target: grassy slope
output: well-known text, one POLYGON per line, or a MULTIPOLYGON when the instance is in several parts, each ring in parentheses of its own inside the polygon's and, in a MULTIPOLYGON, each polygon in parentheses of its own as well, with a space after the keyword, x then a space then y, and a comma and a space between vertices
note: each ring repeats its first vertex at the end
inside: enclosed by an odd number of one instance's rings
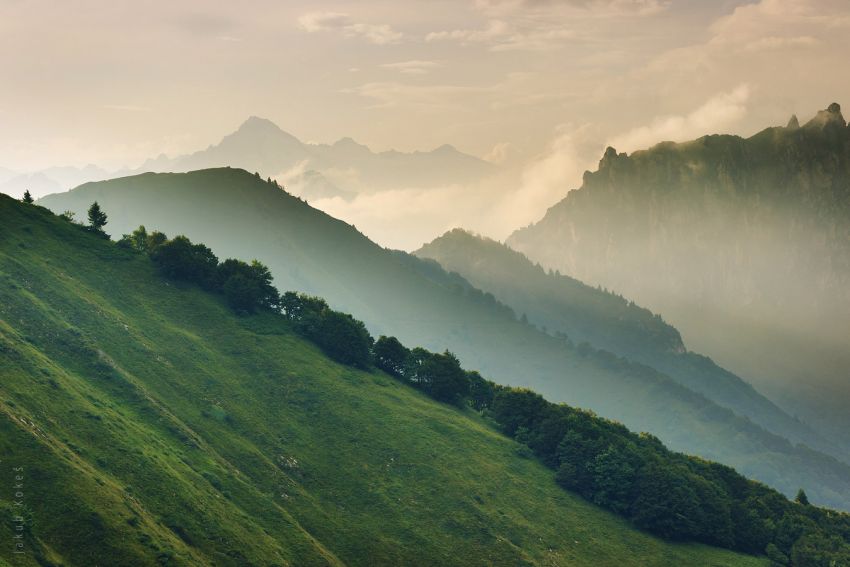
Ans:
POLYGON ((626 562, 654 565, 756 565, 760 560, 700 546, 668 544, 634 530, 628 524, 557 488, 548 469, 519 455, 517 446, 477 418, 438 404, 380 374, 362 373, 334 364, 268 316, 236 318, 214 297, 162 281, 145 258, 123 251, 33 207, 24 207, 0 196, 0 453, 2 465, 26 468, 26 502, 35 518, 22 565, 34 565, 37 556, 68 565, 216 564, 220 565, 401 564, 618 565, 626 562))
POLYGON ((797 449, 787 442, 652 369, 626 365, 610 356, 580 353, 532 326, 522 324, 502 306, 452 283, 449 275, 417 258, 384 250, 349 225, 331 217, 241 169, 221 168, 181 174, 146 174, 84 185, 70 192, 50 196, 40 201, 55 211, 74 210, 80 219, 95 199, 109 215, 108 230, 115 235, 130 231, 142 223, 172 235, 182 233, 211 247, 221 257, 257 257, 271 268, 279 288, 310 292, 327 298, 332 306, 351 313, 366 322, 374 334, 394 334, 408 345, 421 345, 434 351, 453 350, 467 367, 477 369, 499 383, 530 387, 551 399, 594 410, 601 415, 618 420, 637 431, 650 431, 672 448, 723 462, 792 496, 802 485, 817 503, 843 509, 850 507, 850 473, 825 457, 797 449))

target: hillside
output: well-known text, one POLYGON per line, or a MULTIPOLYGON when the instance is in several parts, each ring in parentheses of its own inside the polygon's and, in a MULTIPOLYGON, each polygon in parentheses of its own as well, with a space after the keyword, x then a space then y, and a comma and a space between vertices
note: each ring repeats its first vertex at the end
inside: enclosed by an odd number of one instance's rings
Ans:
POLYGON ((106 230, 115 235, 132 232, 140 223, 173 235, 182 233, 208 245, 220 257, 255 257, 270 267, 278 288, 305 292, 326 298, 334 308, 351 313, 366 323, 374 335, 395 335, 407 345, 419 345, 438 353, 450 348, 464 364, 503 384, 530 387, 554 401, 567 402, 622 422, 634 430, 652 432, 673 448, 725 463, 790 495, 804 486, 815 503, 850 510, 850 467, 767 431, 650 368, 621 359, 607 351, 577 347, 519 320, 512 310, 459 277, 450 276, 435 263, 380 248, 350 226, 308 206, 275 186, 241 170, 225 168, 181 174, 149 174, 84 185, 70 192, 43 199, 41 203, 59 212, 69 209, 83 219, 90 203, 97 200, 110 217, 106 230))
MULTIPOLYGON (((556 487, 550 472, 473 414, 436 403, 383 374, 356 371, 332 362, 269 315, 237 317, 217 298, 195 288, 161 279, 147 258, 123 249, 47 212, 0 195, 0 339, 2 463, 23 470, 26 554, 13 557, 5 546, 0 559, 16 565, 244 565, 622 565, 762 565, 762 560, 701 546, 666 543, 637 531, 621 520, 556 487)), ((17 511, 4 494, 0 507, 17 511)), ((12 541, 8 521, 1 530, 12 541)))
POLYGON ((769 430, 795 441, 807 444, 828 453, 833 452, 834 446, 802 424, 789 416, 740 378, 714 364, 710 359, 687 350, 679 332, 655 314, 619 296, 584 284, 568 276, 546 271, 538 265, 534 265, 523 255, 497 242, 470 234, 461 230, 452 230, 413 253, 418 257, 434 259, 446 269, 457 273, 479 289, 492 293, 519 313, 525 314, 531 322, 555 334, 563 333, 575 344, 585 342, 660 370, 683 385, 752 420, 769 430))
POLYGON ((693 349, 709 354, 723 366, 748 379, 825 436, 848 456, 850 452, 847 372, 850 356, 850 131, 836 103, 800 127, 795 117, 786 127, 769 128, 749 138, 709 135, 687 143, 665 143, 626 156, 609 147, 595 172, 585 174, 583 184, 550 209, 540 221, 513 234, 507 244, 544 266, 623 294, 658 313, 677 327, 693 349))

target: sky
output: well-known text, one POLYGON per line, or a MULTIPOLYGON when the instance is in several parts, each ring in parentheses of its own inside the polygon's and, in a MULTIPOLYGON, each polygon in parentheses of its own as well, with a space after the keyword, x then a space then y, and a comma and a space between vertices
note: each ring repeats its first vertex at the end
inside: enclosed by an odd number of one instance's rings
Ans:
POLYGON ((352 203, 326 202, 321 207, 356 224, 384 244, 408 248, 437 231, 461 225, 499 238, 536 219, 580 181, 583 170, 594 167, 606 144, 628 152, 665 140, 685 140, 716 131, 749 135, 769 125, 784 124, 793 112, 805 119, 834 100, 850 107, 850 2, 843 0, 508 0, 190 1, 0 0, 0 167, 23 171, 59 165, 139 166, 148 156, 185 154, 217 142, 251 115, 265 116, 303 141, 332 142, 347 135, 375 150, 428 150, 446 144, 502 165, 505 174, 480 186, 439 188, 426 194, 397 193, 360 199, 352 203))

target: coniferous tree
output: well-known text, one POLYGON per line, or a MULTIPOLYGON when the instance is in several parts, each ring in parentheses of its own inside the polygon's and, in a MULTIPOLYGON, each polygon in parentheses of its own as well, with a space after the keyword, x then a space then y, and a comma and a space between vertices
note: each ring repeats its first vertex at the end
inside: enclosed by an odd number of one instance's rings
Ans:
POLYGON ((804 490, 800 488, 797 493, 795 499, 796 502, 802 505, 810 505, 809 500, 804 490))
POLYGON ((92 204, 88 210, 88 218, 90 226, 94 231, 103 232, 103 228, 107 223, 107 216, 105 212, 103 212, 96 200, 92 204))
POLYGON ((29 190, 25 190, 25 192, 22 199, 22 202, 29 204, 33 204, 34 200, 29 190))

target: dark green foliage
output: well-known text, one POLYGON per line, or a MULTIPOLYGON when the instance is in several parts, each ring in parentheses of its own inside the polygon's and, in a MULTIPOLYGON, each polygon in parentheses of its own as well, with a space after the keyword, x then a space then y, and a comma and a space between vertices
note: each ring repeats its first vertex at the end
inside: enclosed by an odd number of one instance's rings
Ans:
POLYGON ((261 263, 255 260, 250 264, 234 259, 227 259, 218 266, 217 273, 218 284, 231 307, 239 311, 252 312, 261 309, 275 309, 279 302, 279 296, 277 290, 272 284, 272 277, 267 267, 261 263))
POLYGON ((373 354, 375 365, 389 374, 396 377, 402 377, 407 367, 410 355, 410 351, 395 337, 389 337, 381 335, 373 347, 373 354))
POLYGON ((89 225, 92 230, 96 232, 103 232, 103 228, 108 222, 106 213, 104 213, 96 200, 88 209, 88 215, 89 225))
POLYGON ((473 408, 480 411, 491 407, 498 388, 493 382, 485 379, 476 371, 469 371, 467 374, 469 381, 469 400, 473 408))
POLYGON ((151 257, 163 274, 170 278, 194 283, 208 289, 214 288, 216 283, 216 269, 219 261, 209 248, 201 244, 194 244, 186 237, 181 235, 161 244, 151 252, 151 257))
POLYGON ((802 505, 806 506, 810 504, 807 496, 804 490, 801 487, 797 493, 795 498, 795 502, 802 505))
POLYGON ((22 202, 29 204, 33 204, 34 200, 29 190, 25 190, 22 200, 22 202))
POLYGON ((415 348, 411 353, 410 365, 407 374, 407 378, 414 386, 438 401, 459 405, 469 395, 469 379, 466 372, 462 368, 457 357, 448 351, 441 353, 432 353, 420 348, 415 348))
POLYGON ((154 231, 147 236, 146 244, 146 248, 148 253, 152 253, 167 241, 167 236, 163 233, 158 231, 154 231))
POLYGON ((743 477, 728 467, 669 451, 654 437, 647 434, 635 435, 621 425, 562 404, 552 404, 529 390, 497 387, 490 414, 508 435, 529 446, 537 457, 556 470, 556 481, 565 488, 577 492, 592 502, 625 516, 643 529, 668 539, 698 541, 756 554, 764 554, 769 543, 776 562, 796 549, 798 558, 810 562, 825 557, 839 565, 850 539, 850 516, 791 502, 778 492, 743 477), (816 534, 821 540, 800 540, 806 534, 816 534))
POLYGON ((317 344, 324 352, 336 360, 360 368, 371 367, 373 339, 363 323, 350 315, 331 310, 324 300, 293 292, 287 292, 281 297, 280 306, 283 313, 294 324, 296 331, 317 344))

